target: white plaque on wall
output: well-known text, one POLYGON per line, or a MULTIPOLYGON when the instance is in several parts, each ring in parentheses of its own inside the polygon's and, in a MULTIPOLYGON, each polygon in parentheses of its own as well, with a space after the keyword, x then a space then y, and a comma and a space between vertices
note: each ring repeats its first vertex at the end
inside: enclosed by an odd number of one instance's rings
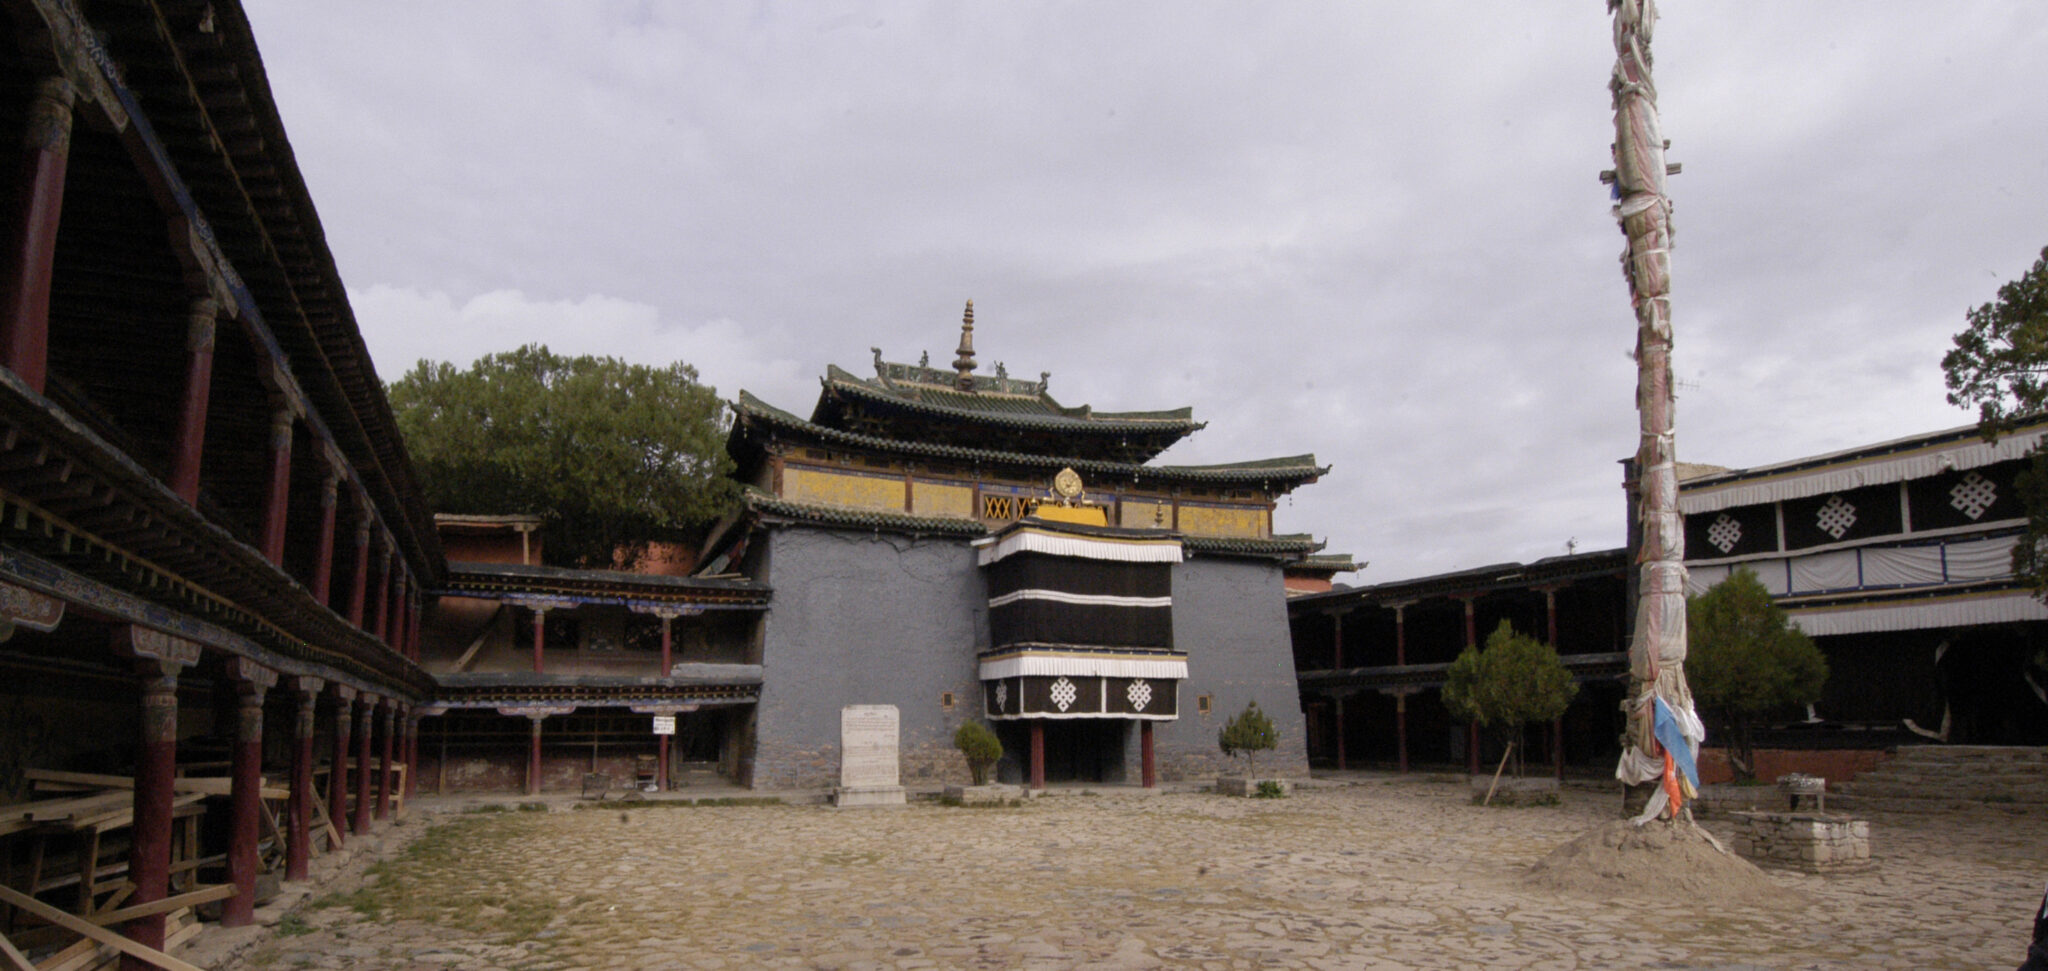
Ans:
POLYGON ((674 735, 676 731, 676 715, 655 715, 653 719, 653 735, 674 735))

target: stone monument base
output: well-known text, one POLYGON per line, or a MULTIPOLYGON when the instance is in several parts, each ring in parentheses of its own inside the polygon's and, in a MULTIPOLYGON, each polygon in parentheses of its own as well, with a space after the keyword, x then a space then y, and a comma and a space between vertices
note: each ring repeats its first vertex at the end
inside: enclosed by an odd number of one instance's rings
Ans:
POLYGON ((835 789, 832 795, 833 805, 839 808, 903 806, 907 804, 904 787, 898 786, 842 787, 835 789))
POLYGON ((1738 825, 1732 841, 1734 851, 1760 865, 1778 866, 1819 873, 1858 869, 1871 865, 1868 821, 1840 814, 1811 812, 1733 812, 1738 825))
POLYGON ((947 785, 943 791, 943 798, 965 805, 1000 805, 1029 798, 1034 794, 1030 791, 1014 785, 996 784, 978 786, 947 785))

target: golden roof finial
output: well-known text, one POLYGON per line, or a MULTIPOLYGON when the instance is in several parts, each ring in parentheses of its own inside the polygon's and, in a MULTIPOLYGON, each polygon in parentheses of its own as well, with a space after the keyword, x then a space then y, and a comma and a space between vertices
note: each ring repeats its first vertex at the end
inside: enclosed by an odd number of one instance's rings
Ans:
POLYGON ((973 391, 973 380, 972 373, 976 367, 973 344, 973 303, 970 298, 966 303, 963 319, 961 340, 957 352, 958 356, 953 364, 957 372, 956 387, 963 391, 973 391))

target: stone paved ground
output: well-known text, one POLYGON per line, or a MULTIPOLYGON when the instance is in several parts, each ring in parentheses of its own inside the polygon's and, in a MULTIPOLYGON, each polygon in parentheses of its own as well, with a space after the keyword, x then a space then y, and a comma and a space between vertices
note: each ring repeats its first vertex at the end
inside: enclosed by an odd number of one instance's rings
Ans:
POLYGON ((330 895, 279 923, 232 968, 518 969, 819 968, 1370 968, 2003 969, 2019 964, 2048 865, 2048 820, 2037 815, 1872 816, 1874 867, 1850 876, 1773 875, 1815 900, 1803 912, 1744 908, 1702 913, 1686 900, 1604 901, 1531 893, 1518 880, 1532 860, 1612 817, 1613 793, 1568 790, 1564 806, 1502 810, 1466 806, 1463 786, 1383 777, 1348 786, 1306 789, 1285 800, 1243 800, 1198 793, 1057 795, 1009 809, 927 806, 846 812, 818 806, 643 807, 447 816, 385 871, 386 890, 330 895))

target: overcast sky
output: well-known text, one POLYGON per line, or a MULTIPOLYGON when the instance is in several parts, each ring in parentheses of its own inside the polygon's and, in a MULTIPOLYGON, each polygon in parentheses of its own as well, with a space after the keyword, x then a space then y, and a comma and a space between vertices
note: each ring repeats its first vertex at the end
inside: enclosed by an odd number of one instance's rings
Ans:
MULTIPOLYGON (((1049 370, 1055 398, 1111 411, 1191 406, 1210 425, 1161 459, 1192 465, 1313 452, 1332 472, 1280 504, 1277 529, 1311 533, 1372 566, 1348 580, 1358 585, 1622 544, 1625 518, 1617 461, 1635 450, 1633 321, 1617 259, 1625 246, 1597 172, 1610 166, 1612 31, 1601 0, 1474 3, 1072 3, 938 4, 245 2, 287 129, 380 374, 393 381, 421 357, 459 362, 538 340, 559 351, 691 363, 728 400, 743 388, 807 415, 828 362, 868 374, 874 345, 893 361, 950 361, 964 300, 975 300, 978 359, 1027 378, 1049 370)), ((1680 459, 1742 468, 1968 423, 1972 415, 1945 404, 1938 360, 1966 312, 2035 262, 2048 231, 2048 4, 1808 2, 1668 2, 1653 47, 1676 206, 1675 290, 1680 459)))

